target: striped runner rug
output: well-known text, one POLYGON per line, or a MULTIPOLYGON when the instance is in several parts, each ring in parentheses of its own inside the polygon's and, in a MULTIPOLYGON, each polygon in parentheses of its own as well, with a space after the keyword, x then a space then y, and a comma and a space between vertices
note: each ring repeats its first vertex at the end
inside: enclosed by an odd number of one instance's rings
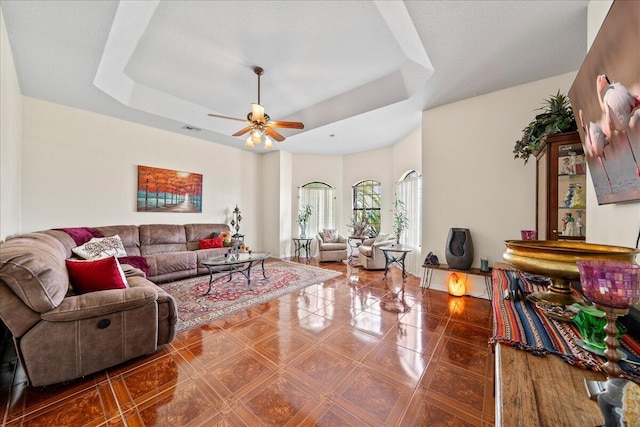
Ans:
MULTIPOLYGON (((524 300, 504 299, 505 291, 514 283, 514 279, 518 277, 520 288, 524 287, 524 294, 544 290, 544 286, 532 284, 519 272, 511 270, 494 269, 492 274, 494 292, 492 301, 494 314, 494 332, 489 344, 493 346, 499 342, 513 347, 540 355, 553 354, 562 358, 568 363, 575 366, 596 371, 602 371, 602 365, 606 362, 605 358, 585 350, 576 344, 580 337, 578 330, 573 322, 564 322, 549 318, 536 305, 524 300)), ((628 377, 636 381, 640 380, 640 343, 625 334, 621 339, 620 350, 625 353, 628 361, 639 363, 635 364, 620 361, 619 365, 628 377)))

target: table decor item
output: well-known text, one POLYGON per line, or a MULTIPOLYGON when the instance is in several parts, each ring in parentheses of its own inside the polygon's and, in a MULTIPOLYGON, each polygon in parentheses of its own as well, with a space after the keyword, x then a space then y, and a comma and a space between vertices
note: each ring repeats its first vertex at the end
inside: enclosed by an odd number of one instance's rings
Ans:
POLYGON ((513 240, 505 241, 506 249, 503 255, 504 260, 520 271, 549 277, 552 283, 546 290, 538 293, 537 297, 552 302, 568 305, 582 301, 574 295, 570 282, 579 280, 580 276, 576 262, 583 260, 633 262, 640 249, 616 246, 588 243, 577 241, 559 241, 541 240, 535 241, 513 240))
POLYGON ((617 362, 621 359, 618 349, 620 343, 617 336, 619 332, 616 324, 618 316, 626 315, 630 307, 638 303, 640 296, 640 265, 622 262, 590 260, 577 261, 580 274, 580 279, 584 296, 593 303, 594 307, 605 313, 606 323, 604 330, 606 334, 604 341, 606 348, 604 354, 607 360, 603 367, 609 378, 621 377, 622 371, 617 362))

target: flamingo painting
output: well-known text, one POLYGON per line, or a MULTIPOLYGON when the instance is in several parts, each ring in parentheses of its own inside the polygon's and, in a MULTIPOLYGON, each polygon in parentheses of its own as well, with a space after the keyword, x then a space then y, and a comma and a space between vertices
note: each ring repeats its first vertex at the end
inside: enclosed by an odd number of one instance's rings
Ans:
POLYGON ((640 97, 634 95, 624 86, 618 82, 611 83, 606 74, 601 74, 596 77, 596 83, 598 99, 603 116, 603 120, 609 131, 607 135, 610 141, 616 140, 614 132, 618 132, 624 135, 634 161, 637 175, 640 178, 640 169, 629 136, 627 132, 630 128, 630 121, 635 112, 640 106, 640 97), (606 90, 604 97, 602 94, 602 89, 606 90))
POLYGON ((576 119, 598 205, 640 200, 640 58, 638 47, 640 43, 640 1, 615 1, 610 7, 597 35, 590 45, 586 56, 568 93, 576 119))
POLYGON ((599 124, 591 122, 586 127, 584 117, 582 110, 579 110, 579 117, 580 123, 585 135, 585 147, 587 152, 590 156, 599 160, 608 182, 610 191, 613 192, 612 184, 604 163, 606 159, 604 150, 607 145, 609 145, 609 141, 599 124))

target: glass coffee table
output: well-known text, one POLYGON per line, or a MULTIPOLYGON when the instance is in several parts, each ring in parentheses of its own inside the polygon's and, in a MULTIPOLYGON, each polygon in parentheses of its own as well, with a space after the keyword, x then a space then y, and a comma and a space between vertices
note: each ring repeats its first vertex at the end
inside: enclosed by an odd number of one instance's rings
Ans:
POLYGON ((207 296, 211 291, 213 282, 228 275, 229 277, 228 281, 231 281, 233 273, 241 273, 247 280, 248 289, 253 290, 251 286, 251 270, 254 265, 260 263, 262 268, 263 279, 267 279, 264 268, 264 261, 272 255, 267 252, 252 252, 250 253, 231 253, 216 257, 208 258, 200 263, 209 270, 210 277, 208 291, 201 296, 207 296), (214 278, 214 273, 224 273, 220 275, 214 278))

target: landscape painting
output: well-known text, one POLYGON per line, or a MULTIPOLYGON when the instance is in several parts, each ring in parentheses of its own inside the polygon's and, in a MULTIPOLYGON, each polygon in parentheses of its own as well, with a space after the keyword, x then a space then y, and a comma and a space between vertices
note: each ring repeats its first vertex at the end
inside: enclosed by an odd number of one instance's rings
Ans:
POLYGON ((202 185, 203 179, 201 174, 138 165, 137 212, 164 212, 187 213, 202 213, 202 185))
POLYGON ((571 88, 569 94, 587 160, 588 167, 599 205, 640 199, 640 5, 638 1, 614 1, 583 63, 571 88))

